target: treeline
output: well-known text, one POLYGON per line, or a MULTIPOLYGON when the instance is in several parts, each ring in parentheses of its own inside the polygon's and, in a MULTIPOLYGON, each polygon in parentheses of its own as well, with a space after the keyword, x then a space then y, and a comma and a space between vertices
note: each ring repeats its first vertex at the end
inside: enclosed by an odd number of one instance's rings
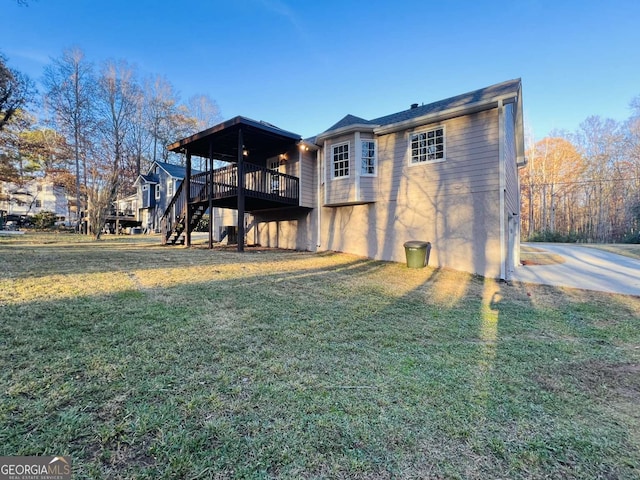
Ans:
POLYGON ((87 213, 95 236, 99 235, 106 213, 116 198, 133 192, 133 183, 139 174, 146 171, 151 162, 159 160, 180 164, 182 157, 167 151, 166 146, 176 140, 207 128, 221 120, 217 103, 206 95, 194 96, 183 102, 171 82, 161 75, 141 77, 133 66, 124 61, 107 60, 97 64, 87 59, 82 50, 75 48, 64 52, 44 68, 41 80, 41 91, 37 90, 32 79, 9 66, 6 58, 0 54, 0 180, 20 184, 37 177, 48 177, 77 197, 76 209, 87 213))
POLYGON ((524 240, 571 242, 640 243, 640 96, 631 103, 633 113, 627 121, 620 122, 595 116, 587 118, 575 132, 557 134, 539 141, 527 152, 528 164, 520 171, 522 198, 522 236, 524 240))

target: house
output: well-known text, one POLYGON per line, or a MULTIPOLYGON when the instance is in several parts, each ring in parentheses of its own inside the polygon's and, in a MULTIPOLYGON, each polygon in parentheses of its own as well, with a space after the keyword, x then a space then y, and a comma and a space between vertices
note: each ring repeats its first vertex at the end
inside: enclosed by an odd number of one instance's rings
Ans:
MULTIPOLYGON (((131 233, 133 228, 141 227, 141 221, 137 219, 138 211, 138 194, 136 193, 123 197, 118 197, 113 203, 105 218, 105 224, 102 230, 106 233, 131 233)), ((141 228, 138 228, 137 233, 141 233, 141 228)))
POLYGON ((77 220, 76 214, 75 197, 70 195, 63 186, 57 184, 48 177, 34 179, 20 183, 0 182, 0 211, 3 211, 7 219, 20 222, 27 221, 29 217, 41 212, 53 212, 56 216, 56 221, 70 225, 74 224, 77 220))
POLYGON ((141 222, 142 228, 148 231, 154 231, 158 232, 160 229, 160 221, 166 209, 183 181, 185 173, 185 167, 158 161, 154 161, 150 167, 146 174, 139 175, 134 184, 137 189, 137 199, 136 203, 137 211, 137 219, 141 222))
POLYGON ((267 246, 315 251, 336 250, 383 260, 405 261, 404 242, 414 240, 431 241, 430 265, 448 267, 496 278, 509 279, 515 265, 519 263, 520 194, 517 169, 525 163, 521 80, 516 79, 425 105, 414 104, 405 110, 371 120, 348 115, 314 138, 303 140, 299 135, 243 117, 236 117, 171 145, 168 149, 185 154, 184 182, 180 194, 174 196, 174 211, 163 217, 163 238, 170 243, 184 236, 188 246, 197 213, 208 208, 234 209, 241 220, 237 225, 238 249, 242 250, 245 242, 267 246), (225 163, 225 166, 198 173, 191 171, 192 156, 225 163))

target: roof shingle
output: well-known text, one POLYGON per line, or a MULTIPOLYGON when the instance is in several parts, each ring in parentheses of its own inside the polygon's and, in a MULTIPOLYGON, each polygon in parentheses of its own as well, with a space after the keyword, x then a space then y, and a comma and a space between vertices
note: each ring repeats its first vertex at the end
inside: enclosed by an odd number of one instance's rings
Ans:
POLYGON ((324 132, 328 132, 351 125, 358 124, 369 124, 379 126, 384 126, 409 120, 427 115, 446 111, 454 108, 468 106, 513 93, 517 93, 520 87, 521 80, 518 78, 452 97, 392 114, 376 118, 372 120, 367 120, 351 115, 347 115, 334 125, 324 132))

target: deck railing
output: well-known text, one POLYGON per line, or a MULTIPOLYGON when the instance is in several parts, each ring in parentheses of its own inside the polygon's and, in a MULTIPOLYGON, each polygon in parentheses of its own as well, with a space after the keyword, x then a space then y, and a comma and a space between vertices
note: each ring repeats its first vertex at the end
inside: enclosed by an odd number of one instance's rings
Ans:
MULTIPOLYGON (((278 202, 289 205, 299 205, 299 178, 253 164, 244 162, 244 194, 249 197, 278 202)), ((213 201, 238 195, 238 168, 237 163, 213 170, 213 183, 211 187, 211 171, 196 174, 191 177, 189 196, 189 204, 207 202, 211 193, 213 201)), ((187 201, 183 180, 165 211, 161 221, 161 230, 165 240, 184 214, 187 201)))
MULTIPOLYGON (((289 204, 298 204, 299 196, 299 178, 285 174, 253 164, 244 162, 244 192, 246 196, 268 200, 273 200, 289 204)), ((236 196, 238 192, 238 168, 237 163, 213 170, 213 188, 209 187, 212 172, 205 172, 194 175, 191 179, 190 202, 203 202, 208 200, 208 191, 212 194, 213 200, 236 196)))

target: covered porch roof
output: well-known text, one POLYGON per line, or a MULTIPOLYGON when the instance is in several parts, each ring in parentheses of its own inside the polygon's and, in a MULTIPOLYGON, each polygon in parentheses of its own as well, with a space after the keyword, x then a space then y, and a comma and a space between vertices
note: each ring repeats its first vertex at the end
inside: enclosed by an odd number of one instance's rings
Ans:
POLYGON ((241 116, 237 116, 231 119, 169 145, 168 150, 175 152, 187 151, 192 155, 209 158, 211 152, 214 159, 224 160, 235 162, 238 158, 238 135, 241 130, 244 148, 248 153, 248 157, 265 159, 279 154, 301 141, 300 135, 284 130, 262 121, 257 121, 241 116))

